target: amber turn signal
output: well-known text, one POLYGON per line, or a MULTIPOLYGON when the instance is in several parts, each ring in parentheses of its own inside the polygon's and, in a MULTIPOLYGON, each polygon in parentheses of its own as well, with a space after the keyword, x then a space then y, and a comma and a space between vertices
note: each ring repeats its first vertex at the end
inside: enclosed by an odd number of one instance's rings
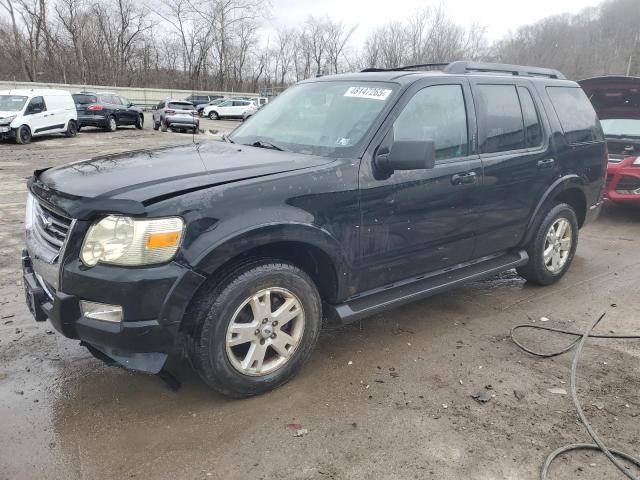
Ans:
POLYGON ((180 235, 180 231, 176 231, 172 232, 167 232, 153 233, 149 234, 146 244, 146 249, 153 249, 169 247, 173 247, 177 245, 180 235))

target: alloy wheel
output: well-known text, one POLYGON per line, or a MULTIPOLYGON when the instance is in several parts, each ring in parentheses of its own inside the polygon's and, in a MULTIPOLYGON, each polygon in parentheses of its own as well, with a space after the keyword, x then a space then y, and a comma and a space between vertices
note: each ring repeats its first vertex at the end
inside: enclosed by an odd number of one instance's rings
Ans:
POLYGON ((572 244, 572 227, 569 221, 564 218, 559 218, 550 227, 545 238, 545 242, 543 254, 546 268, 552 273, 558 273, 565 265, 570 255, 572 244))
POLYGON ((302 303, 296 295, 284 288, 275 287, 264 289, 245 299, 235 312, 227 329, 226 340, 226 352, 231 365, 242 374, 250 376, 264 376, 281 368, 291 359, 301 340, 304 330, 304 312, 302 303))

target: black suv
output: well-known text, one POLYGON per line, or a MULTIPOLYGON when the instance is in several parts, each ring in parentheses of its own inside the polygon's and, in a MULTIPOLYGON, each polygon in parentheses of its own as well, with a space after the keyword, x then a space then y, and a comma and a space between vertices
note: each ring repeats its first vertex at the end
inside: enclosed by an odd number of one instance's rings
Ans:
POLYGON ((212 101, 223 98, 223 95, 209 94, 192 94, 183 100, 191 103, 200 111, 198 107, 203 106, 207 104, 212 101))
POLYGON ((160 372, 169 354, 187 355, 206 383, 224 394, 241 397, 262 393, 289 380, 311 354, 323 320, 346 323, 475 279, 514 268, 531 283, 547 286, 559 280, 569 268, 577 247, 579 229, 600 211, 607 160, 602 130, 591 104, 579 86, 556 71, 518 66, 455 62, 438 71, 422 72, 407 68, 314 78, 288 89, 222 141, 108 156, 37 172, 30 178, 23 269, 28 303, 37 320, 49 319, 64 336, 79 339, 97 356, 138 371, 160 372))
POLYGON ((117 126, 130 125, 142 130, 144 123, 144 115, 142 109, 134 105, 128 100, 114 93, 102 93, 80 92, 72 95, 76 105, 79 127, 92 126, 103 128, 109 131, 116 131, 117 126))

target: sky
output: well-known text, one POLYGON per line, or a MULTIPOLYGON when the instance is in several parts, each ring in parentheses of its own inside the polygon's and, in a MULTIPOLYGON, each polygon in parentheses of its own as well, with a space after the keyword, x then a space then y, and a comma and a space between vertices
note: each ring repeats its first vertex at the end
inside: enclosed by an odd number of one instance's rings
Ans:
POLYGON ((329 0, 272 0, 272 14, 267 28, 274 29, 279 25, 294 26, 303 22, 308 15, 321 16, 327 15, 348 25, 359 24, 352 42, 357 45, 363 42, 368 32, 389 20, 406 18, 415 10, 426 6, 444 4, 448 13, 458 24, 466 27, 476 22, 487 27, 487 38, 491 41, 499 39, 519 26, 533 23, 547 16, 562 13, 576 13, 586 7, 597 5, 600 0, 515 0, 329 0))

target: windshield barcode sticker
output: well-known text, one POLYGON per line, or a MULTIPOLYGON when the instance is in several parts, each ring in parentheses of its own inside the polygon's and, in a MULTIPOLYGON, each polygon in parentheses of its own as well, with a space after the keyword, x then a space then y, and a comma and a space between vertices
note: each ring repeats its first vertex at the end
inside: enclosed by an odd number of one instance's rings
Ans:
POLYGON ((351 97, 372 99, 379 100, 386 100, 392 91, 391 89, 378 88, 364 87, 350 87, 344 94, 345 97, 351 97))

